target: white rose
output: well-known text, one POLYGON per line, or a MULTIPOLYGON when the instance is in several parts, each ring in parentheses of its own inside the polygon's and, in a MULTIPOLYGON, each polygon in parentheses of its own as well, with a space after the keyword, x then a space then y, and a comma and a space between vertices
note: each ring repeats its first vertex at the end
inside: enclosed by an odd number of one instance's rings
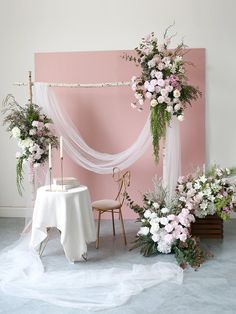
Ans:
POLYGON ((12 136, 15 138, 20 138, 21 132, 19 128, 18 127, 14 127, 11 131, 12 132, 12 136))
POLYGON ((147 227, 141 227, 139 231, 138 230, 138 235, 147 235, 149 232, 149 228, 147 227))
POLYGON ((160 228, 159 223, 154 223, 156 224, 152 224, 150 231, 151 234, 153 234, 157 233, 160 228))
POLYGON ((173 107, 171 106, 167 106, 166 111, 170 113, 174 112, 173 111, 173 107))
POLYGON ((170 210, 168 208, 164 207, 161 209, 162 214, 163 213, 164 214, 169 212, 170 210))
POLYGON ((156 202, 154 202, 153 205, 154 208, 157 209, 159 208, 159 204, 156 202))
POLYGON ((152 239, 154 242, 158 242, 160 239, 160 238, 159 234, 156 233, 152 235, 152 239))
POLYGON ((179 90, 175 89, 177 90, 174 90, 173 94, 175 98, 179 98, 181 94, 179 90))
POLYGON ((162 79, 163 77, 163 73, 159 71, 158 70, 155 74, 155 77, 158 79, 162 79))
POLYGON ((154 107, 158 104, 157 100, 156 99, 152 99, 150 103, 151 106, 154 107))
POLYGON ((160 220, 160 223, 163 225, 167 225, 169 221, 168 220, 166 217, 162 217, 160 220))
POLYGON ((147 209, 144 214, 145 219, 146 218, 149 218, 151 214, 151 211, 148 209, 147 209))
POLYGON ((183 120, 184 122, 184 116, 182 115, 180 115, 176 118, 178 118, 178 120, 182 122, 183 120))
POLYGON ((180 104, 178 103, 174 106, 174 110, 177 111, 181 108, 180 104))

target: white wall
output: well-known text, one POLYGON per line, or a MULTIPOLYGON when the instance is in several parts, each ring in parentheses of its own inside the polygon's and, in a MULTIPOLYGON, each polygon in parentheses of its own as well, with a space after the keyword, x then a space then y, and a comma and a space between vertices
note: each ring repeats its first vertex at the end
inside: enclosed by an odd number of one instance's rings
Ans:
MULTIPOLYGON (((235 15, 236 7, 236 0, 171 0, 167 1, 151 0, 99 0, 95 1, 67 0, 0 0, 0 102, 9 93, 13 93, 21 103, 27 101, 27 89, 13 86, 13 81, 27 81, 27 71, 34 68, 34 53, 48 51, 72 51, 132 49, 138 44, 140 38, 153 31, 160 36, 168 25, 175 21, 175 29, 177 33, 176 42, 183 38, 190 47, 206 47, 206 74, 207 80, 206 111, 206 140, 207 162, 220 164, 224 166, 236 165, 236 130, 235 117, 236 113, 235 80, 236 63, 235 59, 236 43, 235 33, 236 23, 235 15)), ((0 127, 1 150, 0 155, 0 213, 10 213, 12 208, 26 205, 26 197, 21 198, 17 194, 15 186, 15 160, 16 144, 9 137, 4 128, 0 127)))

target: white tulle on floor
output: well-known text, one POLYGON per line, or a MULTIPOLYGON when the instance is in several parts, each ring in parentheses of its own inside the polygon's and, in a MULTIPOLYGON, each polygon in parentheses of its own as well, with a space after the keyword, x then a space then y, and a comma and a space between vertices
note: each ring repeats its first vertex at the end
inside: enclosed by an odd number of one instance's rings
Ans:
POLYGON ((12 247, 4 250, 0 255, 0 287, 3 292, 13 296, 44 301, 59 306, 75 308, 83 310, 99 311, 119 306, 128 301, 131 297, 140 293, 145 289, 149 288, 167 281, 172 283, 181 284, 183 279, 183 269, 172 263, 165 263, 161 262, 150 265, 133 264, 128 267, 127 266, 112 267, 105 269, 96 269, 64 271, 53 271, 45 272, 43 265, 38 255, 33 251, 28 249, 29 236, 26 235, 12 247))

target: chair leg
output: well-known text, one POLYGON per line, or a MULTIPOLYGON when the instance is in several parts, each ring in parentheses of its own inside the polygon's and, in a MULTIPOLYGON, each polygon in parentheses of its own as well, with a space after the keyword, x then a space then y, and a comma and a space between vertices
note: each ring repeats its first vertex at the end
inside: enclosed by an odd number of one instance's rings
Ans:
POLYGON ((96 248, 97 250, 99 247, 99 241, 100 227, 101 216, 101 212, 99 211, 98 219, 97 232, 96 248))
POLYGON ((125 231, 123 219, 121 208, 119 209, 119 213, 121 221, 123 236, 125 245, 127 245, 127 243, 125 231))
POLYGON ((115 230, 114 217, 114 212, 112 209, 112 220, 113 232, 113 236, 115 236, 115 230))

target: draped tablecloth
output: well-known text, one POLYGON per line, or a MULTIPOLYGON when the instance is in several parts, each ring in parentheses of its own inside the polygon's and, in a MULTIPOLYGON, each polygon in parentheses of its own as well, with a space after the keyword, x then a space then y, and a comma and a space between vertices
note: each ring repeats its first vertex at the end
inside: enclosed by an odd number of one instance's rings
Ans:
POLYGON ((71 262, 81 260, 83 255, 87 253, 87 244, 96 240, 95 225, 91 206, 91 202, 89 192, 87 186, 81 186, 65 191, 49 191, 49 186, 45 186, 38 189, 34 208, 30 246, 36 250, 38 250, 41 243, 47 236, 47 228, 51 227, 55 227, 61 232, 61 236, 60 240, 67 258, 71 262))

